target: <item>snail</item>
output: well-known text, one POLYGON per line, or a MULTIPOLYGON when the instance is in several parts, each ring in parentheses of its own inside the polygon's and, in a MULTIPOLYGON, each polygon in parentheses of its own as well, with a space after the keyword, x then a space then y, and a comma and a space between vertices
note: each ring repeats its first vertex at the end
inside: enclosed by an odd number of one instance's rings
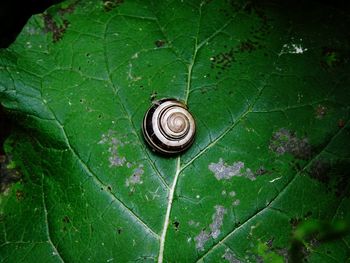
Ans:
POLYGON ((142 130, 145 140, 152 150, 158 153, 166 155, 174 155, 182 152, 186 150, 190 147, 194 140, 196 128, 194 119, 187 107, 183 102, 170 98, 155 101, 153 104, 147 111, 143 119, 142 130))

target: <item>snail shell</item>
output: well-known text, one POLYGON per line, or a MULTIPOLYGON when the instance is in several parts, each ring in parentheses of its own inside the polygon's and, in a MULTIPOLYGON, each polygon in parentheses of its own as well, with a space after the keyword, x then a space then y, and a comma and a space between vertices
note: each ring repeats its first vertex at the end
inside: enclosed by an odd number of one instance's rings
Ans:
POLYGON ((145 140, 153 150, 159 153, 167 155, 173 155, 184 151, 190 147, 193 142, 195 134, 195 122, 193 117, 185 104, 175 99, 162 99, 153 103, 153 106, 149 108, 144 117, 143 122, 142 129, 145 140))

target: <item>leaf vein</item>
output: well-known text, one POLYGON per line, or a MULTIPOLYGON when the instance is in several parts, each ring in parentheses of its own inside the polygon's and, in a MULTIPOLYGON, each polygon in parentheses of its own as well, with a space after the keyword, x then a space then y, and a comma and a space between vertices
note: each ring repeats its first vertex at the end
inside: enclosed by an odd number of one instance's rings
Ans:
MULTIPOLYGON (((331 143, 344 129, 347 125, 345 125, 345 126, 337 131, 329 140, 324 148, 320 150, 318 154, 308 161, 308 163, 304 166, 302 170, 297 173, 287 182, 283 188, 269 203, 269 204, 262 208, 261 208, 248 218, 238 227, 234 229, 230 232, 221 238, 218 243, 217 243, 212 247, 195 262, 202 262, 205 257, 211 253, 218 247, 221 245, 237 231, 242 228, 257 217, 267 211, 268 208, 271 208, 274 203, 278 201, 297 178, 299 176, 322 154, 331 143)), ((347 124, 350 122, 348 120, 347 124)))

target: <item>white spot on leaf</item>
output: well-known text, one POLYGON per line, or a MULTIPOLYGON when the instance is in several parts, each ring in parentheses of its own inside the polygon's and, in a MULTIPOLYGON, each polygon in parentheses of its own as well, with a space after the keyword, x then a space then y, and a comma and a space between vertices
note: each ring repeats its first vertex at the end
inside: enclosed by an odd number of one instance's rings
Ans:
POLYGON ((216 206, 215 205, 216 213, 213 215, 212 220, 213 218, 213 222, 210 226, 211 231, 211 235, 215 240, 220 234, 220 229, 223 223, 223 219, 225 212, 226 214, 226 209, 222 206, 218 206, 220 205, 216 206))
POLYGON ((245 171, 244 168, 245 164, 241 161, 235 162, 231 165, 226 164, 223 160, 224 159, 220 158, 218 163, 212 163, 208 165, 209 170, 213 172, 217 180, 224 180, 222 179, 228 180, 235 176, 239 177, 243 176, 251 180, 255 180, 256 178, 253 172, 248 167, 245 171))
POLYGON ((285 44, 283 45, 281 50, 279 54, 279 56, 283 55, 284 54, 302 54, 308 50, 307 48, 303 48, 301 44, 296 44, 293 43, 289 44, 285 44))
POLYGON ((307 159, 311 154, 311 147, 307 138, 298 138, 295 133, 283 128, 273 134, 269 147, 270 149, 279 155, 282 155, 286 153, 290 153, 291 154, 297 158, 302 159, 307 159))
POLYGON ((126 180, 126 185, 127 187, 136 185, 137 184, 142 184, 143 182, 141 178, 141 177, 144 173, 143 165, 141 163, 141 165, 133 170, 133 174, 126 180))
POLYGON ((216 205, 215 208, 215 212, 212 217, 213 222, 209 225, 210 231, 210 232, 206 230, 201 230, 201 231, 198 236, 194 237, 195 242, 195 246, 197 250, 204 251, 204 247, 207 241, 211 238, 216 239, 220 235, 223 222, 224 215, 227 211, 224 207, 220 205, 216 205))
POLYGON ((109 130, 107 134, 102 134, 101 140, 97 143, 100 144, 106 144, 109 146, 108 150, 109 154, 110 154, 108 159, 110 164, 110 167, 117 166, 123 166, 126 161, 125 157, 120 156, 119 151, 119 147, 123 146, 125 144, 119 140, 116 136, 116 132, 112 130, 109 130))
POLYGON ((199 235, 194 238, 196 244, 195 246, 197 250, 204 251, 204 247, 205 243, 209 240, 210 236, 210 234, 206 231, 204 231, 202 230, 199 235))
POLYGON ((231 263, 241 263, 241 261, 237 259, 235 255, 230 249, 226 249, 224 255, 221 257, 224 259, 228 262, 231 263))

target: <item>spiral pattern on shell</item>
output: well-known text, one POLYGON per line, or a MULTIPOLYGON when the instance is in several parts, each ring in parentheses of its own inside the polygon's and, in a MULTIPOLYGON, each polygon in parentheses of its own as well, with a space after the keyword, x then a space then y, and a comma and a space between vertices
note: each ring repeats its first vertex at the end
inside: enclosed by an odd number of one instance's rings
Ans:
POLYGON ((195 134, 195 122, 193 117, 185 104, 175 99, 161 99, 163 100, 156 101, 150 109, 145 114, 143 122, 142 129, 145 140, 153 150, 159 153, 169 155, 177 154, 184 151, 190 147, 193 142, 195 134))

